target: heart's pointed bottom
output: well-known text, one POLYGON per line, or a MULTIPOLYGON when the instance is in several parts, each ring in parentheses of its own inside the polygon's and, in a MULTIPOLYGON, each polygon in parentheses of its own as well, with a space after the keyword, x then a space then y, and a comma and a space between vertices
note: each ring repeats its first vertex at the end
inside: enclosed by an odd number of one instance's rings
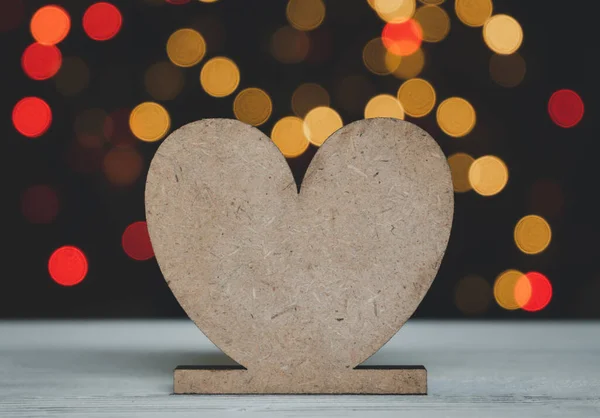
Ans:
POLYGON ((228 367, 210 367, 180 366, 174 370, 174 394, 340 394, 385 395, 427 395, 427 370, 422 366, 383 366, 369 367, 361 366, 357 368, 324 374, 318 373, 312 376, 294 375, 286 373, 260 372, 245 369, 240 366, 228 367))

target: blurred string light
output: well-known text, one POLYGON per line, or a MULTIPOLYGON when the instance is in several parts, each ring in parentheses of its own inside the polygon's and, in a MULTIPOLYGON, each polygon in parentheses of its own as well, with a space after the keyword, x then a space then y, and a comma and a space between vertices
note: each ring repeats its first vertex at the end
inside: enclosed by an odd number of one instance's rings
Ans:
POLYGON ((537 215, 528 215, 519 220, 514 229, 514 240, 519 250, 526 254, 538 254, 545 250, 551 242, 552 236, 551 227, 545 219, 537 215))
POLYGON ((111 39, 117 35, 121 28, 122 24, 122 17, 121 13, 117 7, 110 3, 104 2, 98 2, 89 7, 84 14, 83 21, 83 27, 87 35, 92 39, 98 41, 106 41, 111 39))
POLYGON ((381 19, 387 22, 394 22, 398 23, 403 22, 409 19, 414 15, 416 7, 416 0, 368 0, 368 2, 381 19))
POLYGON ((311 110, 305 117, 303 127, 304 132, 309 142, 318 147, 322 145, 334 132, 343 127, 343 122, 339 114, 333 109, 329 107, 322 106, 311 110))
POLYGON ((388 50, 392 54, 404 57, 414 54, 421 46, 423 38, 423 32, 420 24, 413 19, 402 22, 388 22, 384 27, 382 34, 382 39, 385 46, 388 50))
POLYGON ((56 191, 51 187, 47 185, 35 185, 27 188, 23 193, 21 197, 21 212, 27 221, 34 224, 50 224, 56 217, 59 210, 59 200, 56 191))
POLYGON ((74 126, 75 136, 78 142, 82 147, 89 148, 101 148, 105 145, 106 141, 104 130, 105 123, 108 115, 104 110, 97 108, 93 108, 84 110, 76 115, 74 126))
POLYGON ((62 61, 62 55, 59 49, 54 45, 43 45, 36 42, 26 48, 22 56, 21 62, 23 70, 27 76, 35 80, 46 80, 56 75, 61 67, 62 61))
POLYGON ((169 114, 165 108, 159 104, 154 102, 146 102, 137 106, 132 110, 129 121, 131 132, 139 139, 146 142, 153 142, 162 139, 168 132, 170 128, 171 122, 169 114))
POLYGON ((372 98, 367 104, 365 108, 364 115, 365 119, 383 117, 399 119, 404 119, 404 110, 399 100, 394 96, 386 94, 382 94, 372 98))
POLYGON ((531 312, 536 312, 542 310, 548 305, 552 298, 553 291, 551 283, 546 276, 538 272, 529 272, 519 278, 515 286, 515 300, 521 309, 531 312))
POLYGON ((493 8, 492 0, 455 0, 455 10, 457 16, 461 22, 468 26, 475 27, 482 27, 488 19, 492 16, 493 8))
POLYGON ((310 40, 305 32, 301 31, 289 26, 284 26, 275 31, 271 38, 270 47, 271 52, 274 58, 280 62, 286 64, 295 64, 304 61, 309 53, 310 45, 310 40))
POLYGON ((430 83, 423 79, 418 78, 414 78, 404 82, 400 87, 398 91, 397 96, 405 111, 409 116, 419 118, 427 115, 432 111, 435 106, 436 100, 436 95, 435 90, 430 83))
POLYGON ((129 186, 135 183, 141 175, 143 167, 143 159, 139 152, 134 148, 126 147, 116 147, 109 150, 105 155, 102 164, 103 171, 106 178, 110 183, 116 186, 123 187, 129 186))
POLYGON ((323 106, 328 107, 330 104, 330 97, 327 91, 321 85, 314 83, 305 83, 296 88, 292 95, 291 106, 293 111, 299 118, 304 118, 309 111, 317 107, 323 106))
POLYGON ((272 111, 272 102, 269 96, 264 90, 257 88, 246 88, 238 93, 238 94, 234 100, 233 108, 234 114, 238 120, 253 126, 259 126, 265 123, 271 115, 272 111))
POLYGON ((271 139, 277 146, 283 155, 287 158, 294 158, 303 154, 309 146, 309 142, 304 132, 302 119, 294 116, 287 116, 276 122, 271 133, 271 139))
POLYGON ((20 100, 15 106, 13 110, 12 117, 13 124, 19 133, 30 138, 35 138, 44 134, 50 127, 52 120, 52 112, 50 106, 42 99, 35 97, 27 97, 20 100))
POLYGON ((487 281, 481 277, 474 275, 470 275, 461 279, 457 284, 455 290, 455 305, 464 315, 478 315, 484 313, 489 307, 492 292, 491 287, 487 281))
POLYGON ((49 258, 48 266, 49 274, 54 281, 60 285, 65 286, 73 286, 79 284, 86 277, 88 270, 88 261, 83 251, 76 247, 72 246, 63 246, 54 251, 49 258))
POLYGON ((233 93, 238 87, 240 80, 240 73, 238 67, 231 59, 224 57, 215 57, 206 62, 201 70, 200 79, 201 85, 206 93, 214 97, 225 97, 233 93))
POLYGON ((21 24, 24 19, 25 15, 25 8, 22 0, 12 0, 10 1, 4 1, 0 2, 0 32, 6 32, 18 28, 21 24))
POLYGON ((34 39, 39 43, 45 45, 54 45, 60 43, 69 33, 71 26, 71 20, 69 15, 66 10, 59 6, 55 5, 48 5, 42 7, 35 12, 31 19, 30 26, 31 33, 34 39))
POLYGON ((462 193, 470 191, 472 188, 469 179, 469 171, 472 164, 474 162, 474 158, 465 153, 456 153, 448 157, 448 163, 451 171, 454 191, 458 193, 462 193))
POLYGON ((128 226, 123 233, 121 242, 124 252, 131 258, 138 261, 144 261, 154 257, 154 252, 151 244, 146 221, 138 221, 140 222, 135 222, 128 226))
POLYGON ((469 171, 469 181, 473 189, 479 194, 483 196, 493 196, 501 192, 505 187, 509 178, 507 165, 499 158, 491 155, 487 155, 476 159, 471 165, 469 171))
POLYGON ((175 99, 183 89, 185 80, 182 71, 170 62, 163 61, 155 63, 146 70, 144 77, 144 83, 146 90, 155 100, 162 101, 166 101, 175 99))
POLYGON ((450 18, 443 8, 433 5, 427 5, 417 9, 417 10, 414 16, 415 21, 418 22, 422 29, 423 33, 423 41, 432 43, 439 42, 446 38, 450 30, 450 18))
POLYGON ((299 30, 306 31, 314 30, 321 25, 325 18, 326 10, 325 5, 322 0, 289 0, 286 9, 286 15, 289 22, 293 27, 299 30))
POLYGON ((176 65, 182 67, 190 67, 199 63, 205 55, 206 51, 206 44, 204 39, 200 33, 193 29, 186 28, 175 31, 169 38, 166 47, 168 58, 176 65))
POLYGON ((364 47, 362 56, 364 65, 368 70, 377 75, 388 75, 397 69, 401 62, 402 57, 389 53, 386 47, 385 47, 381 38, 377 37, 369 41, 364 47))
POLYGON ((499 14, 492 17, 485 22, 483 31, 484 41, 492 51, 498 54, 509 55, 515 53, 520 47, 523 41, 523 32, 521 26, 513 17, 503 14, 499 14))
POLYGON ((80 57, 67 57, 62 60, 62 66, 56 75, 53 79, 57 91, 63 95, 69 97, 77 95, 81 92, 88 86, 90 78, 90 73, 87 65, 80 57))
POLYGON ((510 88, 518 86, 524 79, 526 72, 526 63, 522 56, 518 52, 510 55, 506 55, 494 54, 490 59, 490 64, 489 69, 492 80, 500 86, 510 88))
POLYGON ((402 57, 400 64, 396 69, 392 71, 392 75, 397 78, 405 80, 417 77, 422 71, 425 65, 425 55, 423 50, 420 47, 417 51, 410 55, 402 57))
POLYGON ((517 300, 529 300, 531 293, 530 289, 526 289, 522 285, 517 288, 517 284, 524 275, 521 271, 511 269, 503 272, 497 277, 494 286, 494 296, 498 305, 507 310, 516 310, 521 307, 517 300), (518 291, 527 293, 524 295, 515 293, 518 291))
POLYGON ((553 93, 549 101, 548 108, 549 115, 555 124, 563 128, 571 128, 577 125, 582 120, 584 113, 584 104, 580 96, 572 90, 566 89, 562 89, 553 93))
POLYGON ((438 124, 441 130, 449 136, 457 138, 464 137, 472 131, 476 123, 476 113, 472 105, 465 99, 457 97, 453 97, 443 101, 438 107, 436 116, 438 124))

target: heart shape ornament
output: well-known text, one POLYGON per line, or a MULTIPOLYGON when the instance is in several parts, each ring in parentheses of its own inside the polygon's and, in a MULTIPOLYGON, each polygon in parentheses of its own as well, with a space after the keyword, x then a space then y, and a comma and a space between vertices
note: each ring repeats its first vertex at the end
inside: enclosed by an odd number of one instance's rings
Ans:
POLYGON ((407 122, 391 119, 371 119, 354 122, 335 132, 317 152, 307 171, 299 191, 286 161, 273 142, 257 129, 232 119, 206 119, 183 126, 163 141, 150 165, 146 188, 146 212, 149 231, 156 257, 167 283, 184 310, 210 340, 245 368, 230 375, 210 373, 195 383, 193 376, 181 374, 188 392, 250 393, 306 392, 396 392, 399 379, 406 382, 407 376, 382 378, 380 385, 368 374, 351 382, 362 370, 353 369, 383 346, 407 321, 426 294, 439 268, 449 237, 453 213, 453 188, 447 160, 438 145, 425 131, 407 122))

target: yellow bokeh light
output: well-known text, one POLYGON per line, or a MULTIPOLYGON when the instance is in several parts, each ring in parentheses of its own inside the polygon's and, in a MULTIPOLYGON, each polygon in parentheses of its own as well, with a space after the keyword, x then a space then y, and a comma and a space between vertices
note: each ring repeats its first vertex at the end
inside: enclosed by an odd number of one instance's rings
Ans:
POLYGON ((176 65, 182 67, 190 67, 200 63, 206 52, 206 44, 204 39, 200 33, 192 29, 186 28, 175 31, 169 38, 167 44, 167 54, 170 60, 176 65))
MULTIPOLYGON (((524 275, 522 272, 515 270, 506 270, 498 276, 494 284, 494 296, 498 305, 507 310, 514 310, 519 309, 522 305, 517 300, 517 284, 524 275)), ((526 295, 519 294, 519 299, 525 299, 526 295)), ((527 289, 519 289, 520 294, 521 292, 527 289)))
POLYGON ((388 75, 397 69, 401 62, 402 58, 401 56, 389 53, 387 49, 384 45, 382 39, 378 37, 373 39, 366 44, 363 50, 363 62, 368 70, 377 75, 388 75))
POLYGON ((403 22, 409 19, 414 15, 416 7, 416 0, 369 0, 370 4, 382 20, 389 22, 403 22))
POLYGON ((523 253, 532 255, 540 253, 546 249, 551 242, 552 236, 551 227, 545 219, 537 215, 529 215, 522 218, 515 227, 514 232, 514 239, 517 246, 523 253))
POLYGON ((436 95, 435 90, 430 83, 423 79, 416 78, 405 81, 398 90, 397 97, 403 107, 407 115, 414 117, 423 117, 430 113, 434 107, 436 102, 436 95))
POLYGON ((518 308, 522 308, 530 302, 533 292, 533 288, 530 281, 528 277, 524 274, 518 278, 514 288, 514 295, 515 301, 518 306, 518 308))
POLYGON ((165 108, 158 103, 150 102, 145 102, 135 107, 131 112, 129 122, 132 133, 139 139, 146 142, 153 142, 162 139, 169 131, 171 122, 169 114, 165 108))
POLYGON ((323 106, 328 107, 330 104, 330 97, 327 91, 321 85, 314 83, 304 83, 297 88, 292 95, 291 104, 293 112, 301 118, 304 118, 309 111, 317 107, 323 106))
POLYGON ((478 158, 474 161, 469 170, 469 181, 473 189, 479 194, 483 196, 492 196, 501 192, 507 184, 509 176, 508 169, 503 161, 495 156, 489 155, 478 158))
POLYGON ((284 26, 275 31, 271 38, 270 49, 274 58, 283 63, 288 64, 298 63, 304 60, 308 55, 310 47, 310 40, 305 33, 289 26, 284 26))
POLYGON ((491 17, 493 10, 493 5, 492 0, 456 0, 455 5, 455 9, 457 16, 461 22, 470 27, 480 27, 484 25, 487 20, 491 17))
POLYGON ((234 101, 233 108, 234 113, 237 119, 253 126, 259 126, 265 123, 269 118, 272 112, 272 103, 270 97, 264 90, 257 88, 248 88, 239 92, 234 101))
POLYGON ((485 22, 483 33, 485 42, 491 50, 498 54, 508 55, 517 52, 523 41, 523 32, 521 26, 513 17, 504 14, 500 14, 492 17, 485 22))
POLYGON ((316 146, 321 146, 327 139, 332 134, 339 129, 343 127, 343 122, 339 114, 332 108, 322 106, 311 110, 305 117, 303 126, 304 134, 311 143, 316 146))
POLYGON ((145 87, 148 93, 156 100, 172 100, 180 93, 183 88, 184 82, 184 76, 181 70, 170 62, 165 61, 156 63, 149 67, 145 74, 144 81, 145 87))
POLYGON ((420 2, 426 5, 439 5, 443 3, 444 3, 445 0, 420 0, 420 2))
POLYGON ((447 13, 440 7, 433 5, 429 5, 418 8, 413 18, 421 25, 423 33, 423 41, 430 42, 439 42, 446 38, 450 30, 450 19, 447 13))
POLYGON ((323 22, 326 12, 325 5, 322 0, 289 0, 286 10, 286 15, 289 22, 293 27, 299 30, 308 31, 315 29, 323 22))
POLYGON ((453 97, 443 101, 439 106, 437 110, 437 122, 442 131, 448 135, 457 138, 462 137, 470 133, 475 126, 476 122, 476 114, 472 105, 465 99, 457 97, 453 97))
POLYGON ((373 97, 368 103, 365 108, 364 115, 365 119, 383 117, 387 118, 404 119, 404 110, 398 99, 393 96, 384 94, 373 97))
POLYGON ((300 118, 293 116, 288 116, 279 120, 274 126, 271 133, 271 139, 277 146, 283 155, 287 158, 294 158, 303 154, 309 146, 309 141, 304 133, 303 122, 300 118))
POLYGON ((207 3, 214 3, 218 1, 219 0, 199 0, 200 2, 207 3))
POLYGON ((391 73, 397 78, 407 80, 416 77, 420 74, 424 67, 425 63, 425 56, 423 51, 420 47, 416 52, 408 56, 403 56, 401 60, 400 65, 391 73))
POLYGON ((460 193, 464 193, 472 189, 469 179, 469 170, 475 159, 468 154, 464 153, 455 153, 448 158, 448 162, 451 171, 454 191, 460 193))
POLYGON ((456 307, 464 314, 471 315, 483 314, 488 308, 491 300, 491 287, 486 280, 481 277, 473 275, 471 275, 461 279, 456 286, 454 299, 456 307))
POLYGON ((510 88, 515 87, 523 81, 526 73, 526 65, 525 61, 519 53, 515 53, 510 55, 506 55, 494 54, 490 59, 490 65, 489 67, 490 75, 493 81, 501 86, 510 88))
POLYGON ((238 87, 240 80, 240 73, 236 64, 230 59, 223 57, 215 57, 206 62, 201 71, 200 77, 200 81, 203 88, 208 94, 214 97, 224 97, 233 93, 238 87))

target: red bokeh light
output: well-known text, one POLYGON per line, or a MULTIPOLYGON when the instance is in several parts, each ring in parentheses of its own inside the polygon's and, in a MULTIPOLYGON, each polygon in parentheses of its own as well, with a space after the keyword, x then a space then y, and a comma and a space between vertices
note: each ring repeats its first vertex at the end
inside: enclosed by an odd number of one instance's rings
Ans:
POLYGON ((584 113, 584 104, 580 96, 575 91, 564 89, 555 92, 551 97, 549 101, 548 110, 552 121, 559 126, 565 128, 570 128, 575 126, 582 120, 584 113))
POLYGON ((73 286, 81 282, 85 277, 88 271, 88 263, 85 255, 79 248, 72 246, 63 246, 55 251, 51 256, 48 263, 48 267, 50 275, 55 282, 64 286, 73 286))
MULTIPOLYGON (((529 272, 520 278, 519 281, 524 280, 528 280, 531 291, 530 296, 526 303, 522 304, 521 308, 526 311, 533 312, 539 311, 545 308, 551 300, 553 292, 551 284, 547 277, 540 273, 536 272, 529 272)), ((520 287, 518 283, 516 287, 520 287)))
POLYGON ((13 123, 18 132, 25 136, 32 138, 38 137, 44 134, 50 126, 52 121, 52 113, 48 104, 42 99, 35 97, 26 97, 19 101, 14 107, 12 117, 13 123))
POLYGON ((139 261, 147 260, 153 257, 154 253, 148 232, 147 223, 144 221, 139 221, 128 226, 124 232, 122 238, 122 245, 125 252, 129 257, 139 261))
POLYGON ((62 63, 62 55, 59 49, 53 45, 44 45, 37 43, 35 43, 26 48, 22 56, 21 64, 24 71, 29 77, 35 80, 46 80, 56 75, 60 68, 62 63))
POLYGON ((389 52, 395 55, 404 56, 409 56, 416 52, 421 46, 423 38, 423 32, 420 24, 413 19, 410 19, 404 22, 390 22, 386 24, 382 32, 382 40, 384 45, 389 52))
POLYGON ((57 216, 59 208, 59 202, 58 197, 54 189, 46 185, 35 185, 37 186, 32 186, 23 192, 21 202, 22 215, 30 222, 36 224, 47 224, 52 222, 57 216))
POLYGON ((118 8, 110 3, 102 2, 98 2, 89 7, 86 11, 83 18, 83 26, 86 33, 91 39, 98 41, 105 41, 110 39, 117 35, 121 28, 122 24, 122 16, 118 8))

